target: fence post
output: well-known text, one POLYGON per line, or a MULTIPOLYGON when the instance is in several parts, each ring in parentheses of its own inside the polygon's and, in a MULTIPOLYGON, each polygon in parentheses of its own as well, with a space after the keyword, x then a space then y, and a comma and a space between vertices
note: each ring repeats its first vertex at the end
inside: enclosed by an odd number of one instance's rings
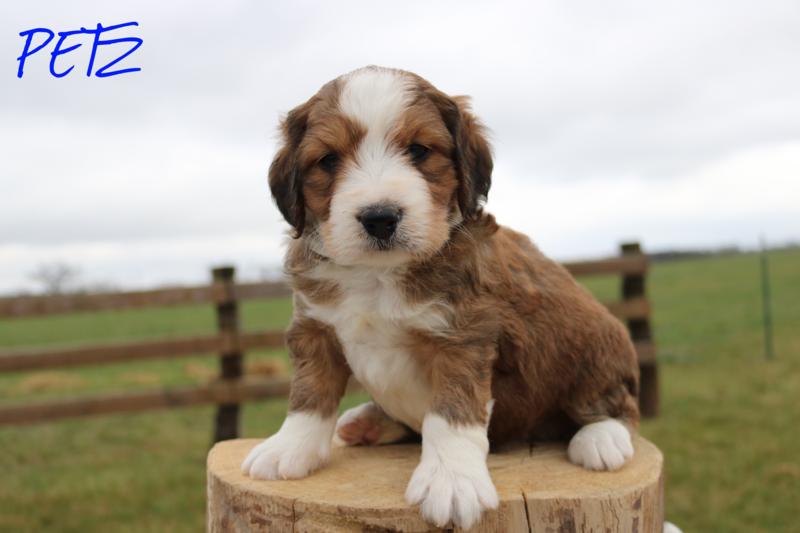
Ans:
POLYGON ((765 237, 762 235, 760 239, 761 250, 760 257, 761 279, 762 309, 762 318, 764 338, 764 348, 765 358, 769 360, 774 358, 774 352, 773 329, 769 267, 768 248, 765 237))
MULTIPOLYGON (((238 305, 235 289, 235 267, 220 267, 212 269, 213 286, 215 294, 217 322, 222 348, 220 354, 220 379, 225 380, 235 380, 241 378, 242 374, 243 359, 239 339, 239 328, 238 305)), ((214 442, 237 438, 239 434, 239 425, 240 403, 218 405, 215 421, 214 442)))
MULTIPOLYGON (((648 362, 640 362, 640 382, 639 405, 642 417, 653 417, 657 415, 659 410, 659 394, 657 361, 648 362)), ((645 274, 624 274, 622 281, 622 299, 627 300, 646 296, 646 281, 645 274)), ((628 319, 627 324, 633 342, 642 341, 652 341, 652 335, 649 316, 645 318, 628 319)), ((639 242, 621 244, 621 254, 626 256, 643 254, 639 242)))

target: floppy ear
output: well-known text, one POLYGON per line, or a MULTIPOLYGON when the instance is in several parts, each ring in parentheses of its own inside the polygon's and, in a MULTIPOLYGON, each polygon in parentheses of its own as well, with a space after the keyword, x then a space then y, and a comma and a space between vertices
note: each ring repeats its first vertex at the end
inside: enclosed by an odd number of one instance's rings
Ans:
POLYGON ((274 200, 286 221, 295 229, 294 238, 299 238, 303 233, 305 225, 305 207, 302 190, 301 170, 298 162, 297 151, 300 143, 305 135, 309 113, 312 105, 312 99, 290 111, 281 122, 282 145, 275 156, 269 168, 269 185, 274 200))
POLYGON ((485 135, 485 128, 471 112, 468 97, 463 96, 451 97, 437 91, 430 96, 438 108, 454 142, 453 158, 459 175, 459 187, 457 193, 458 204, 464 218, 474 218, 480 211, 482 204, 486 201, 491 184, 491 176, 493 165, 491 149, 485 135))

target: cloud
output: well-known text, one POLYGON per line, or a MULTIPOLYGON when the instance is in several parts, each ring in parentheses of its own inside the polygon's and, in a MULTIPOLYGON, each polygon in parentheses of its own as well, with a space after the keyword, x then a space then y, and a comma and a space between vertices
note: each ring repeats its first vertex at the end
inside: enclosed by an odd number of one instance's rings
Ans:
POLYGON ((498 220, 533 236, 545 251, 560 257, 575 257, 582 254, 613 254, 618 243, 627 240, 640 240, 646 248, 693 246, 711 246, 733 243, 753 247, 763 232, 774 242, 784 242, 798 237, 798 201, 800 194, 800 141, 758 147, 710 162, 686 174, 667 180, 647 181, 633 175, 616 180, 593 179, 563 183, 497 183, 488 207, 499 215, 498 220))

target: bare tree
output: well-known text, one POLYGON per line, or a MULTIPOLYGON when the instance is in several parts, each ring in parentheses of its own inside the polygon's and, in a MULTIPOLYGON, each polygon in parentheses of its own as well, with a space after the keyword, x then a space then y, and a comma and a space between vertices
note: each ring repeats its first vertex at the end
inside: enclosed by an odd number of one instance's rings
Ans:
POLYGON ((79 276, 79 272, 78 268, 63 262, 53 262, 39 265, 30 275, 30 278, 41 285, 43 293, 52 295, 61 294, 75 289, 74 284, 79 276))

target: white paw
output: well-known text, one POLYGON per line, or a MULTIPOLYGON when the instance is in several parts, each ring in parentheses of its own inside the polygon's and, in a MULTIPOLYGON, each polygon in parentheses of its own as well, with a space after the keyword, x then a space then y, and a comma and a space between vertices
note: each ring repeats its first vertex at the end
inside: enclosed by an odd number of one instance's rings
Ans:
POLYGON ((571 462, 592 470, 615 470, 621 468, 628 459, 632 458, 634 453, 629 430, 620 422, 614 419, 610 419, 584 426, 577 432, 569 443, 568 456, 571 462))
POLYGON ((335 434, 337 439, 344 445, 374 445, 395 442, 407 435, 408 431, 406 427, 390 418, 376 405, 372 401, 345 411, 337 421, 335 434))
POLYGON ((663 533, 682 533, 682 530, 681 530, 676 526, 670 522, 665 521, 663 527, 663 533))
POLYGON ((451 519, 459 528, 468 529, 478 521, 483 511, 487 509, 496 509, 498 505, 498 497, 485 463, 472 465, 464 465, 463 469, 451 470, 437 461, 423 461, 417 467, 406 490, 406 499, 411 505, 420 504, 423 518, 439 527, 444 527, 451 519))
POLYGON ((406 490, 406 499, 411 505, 420 504, 423 518, 439 527, 443 527, 450 521, 460 528, 468 529, 476 523, 484 510, 498 508, 498 497, 486 464, 488 445, 485 427, 453 427, 437 415, 428 414, 422 424, 423 448, 421 461, 415 470, 406 490))
POLYGON ((241 466, 242 472, 255 479, 275 480, 280 479, 295 479, 304 477, 324 464, 330 456, 331 440, 335 419, 334 417, 323 419, 316 414, 290 413, 279 431, 253 448, 245 459, 241 466))

